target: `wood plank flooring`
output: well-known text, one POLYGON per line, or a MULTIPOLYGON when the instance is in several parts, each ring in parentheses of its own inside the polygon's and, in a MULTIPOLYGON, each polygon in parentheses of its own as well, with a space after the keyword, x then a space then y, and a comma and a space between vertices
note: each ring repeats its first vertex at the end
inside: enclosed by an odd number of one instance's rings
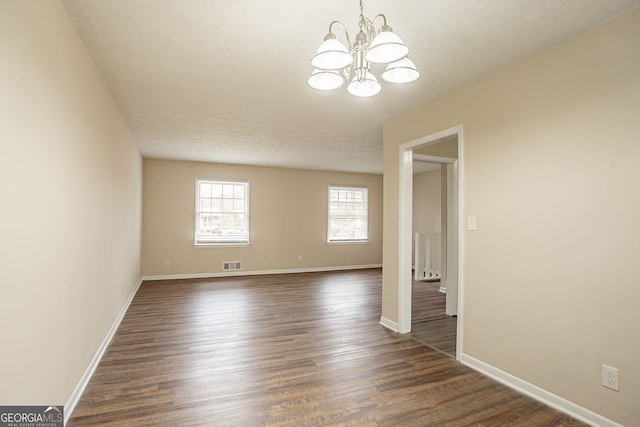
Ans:
POLYGON ((439 291, 441 283, 438 281, 416 281, 414 280, 412 284, 412 328, 411 337, 430 347, 435 349, 455 359, 456 347, 457 318, 449 316, 445 314, 446 295, 439 291))
POLYGON ((120 426, 311 426, 330 425, 355 426, 585 426, 567 416, 509 389, 405 335, 396 334, 379 325, 381 293, 381 269, 154 282, 143 283, 74 412, 67 426, 115 425, 120 426))

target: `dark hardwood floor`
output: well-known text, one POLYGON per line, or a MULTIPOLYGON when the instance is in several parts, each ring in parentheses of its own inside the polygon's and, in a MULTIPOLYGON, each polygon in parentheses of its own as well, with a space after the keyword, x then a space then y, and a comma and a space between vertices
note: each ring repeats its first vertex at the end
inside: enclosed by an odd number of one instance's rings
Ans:
POLYGON ((366 270, 210 279, 148 282, 143 283, 74 412, 67 426, 115 425, 120 426, 307 426, 330 425, 361 426, 585 426, 571 418, 510 389, 405 335, 396 334, 379 325, 381 293, 381 270, 366 270))
POLYGON ((456 345, 457 321, 456 317, 449 316, 445 314, 446 295, 438 290, 441 284, 440 281, 416 281, 414 280, 412 284, 412 329, 411 336, 422 343, 443 353, 455 359, 456 345))

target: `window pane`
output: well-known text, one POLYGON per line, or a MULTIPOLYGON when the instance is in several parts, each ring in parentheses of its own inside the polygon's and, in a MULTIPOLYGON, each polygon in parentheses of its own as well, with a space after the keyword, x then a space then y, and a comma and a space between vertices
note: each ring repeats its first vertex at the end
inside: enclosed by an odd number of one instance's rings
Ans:
POLYGON ((249 224, 248 217, 248 182, 231 182, 198 180, 197 187, 196 219, 195 224, 195 244, 235 243, 248 243, 249 234, 248 230, 249 224))
POLYGON ((208 198, 212 196, 212 189, 210 184, 201 184, 200 190, 201 194, 201 197, 206 197, 208 198))
POLYGON ((233 192, 234 186, 232 185, 227 184, 222 186, 222 197, 227 198, 232 198, 233 196, 233 192))
POLYGON ((328 233, 328 241, 366 241, 368 238, 368 213, 367 192, 367 188, 347 187, 335 187, 333 186, 329 188, 329 210, 328 233))
POLYGON ((234 198, 244 198, 244 186, 237 185, 235 186, 234 187, 234 198))

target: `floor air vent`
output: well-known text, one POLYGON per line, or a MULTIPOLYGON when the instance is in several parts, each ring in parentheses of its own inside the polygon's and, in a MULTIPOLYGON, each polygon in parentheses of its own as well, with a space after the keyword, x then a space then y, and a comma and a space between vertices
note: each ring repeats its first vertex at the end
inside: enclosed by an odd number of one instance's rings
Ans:
POLYGON ((228 271, 241 270, 242 268, 241 262, 237 261, 226 261, 224 262, 223 263, 223 269, 224 271, 228 271))

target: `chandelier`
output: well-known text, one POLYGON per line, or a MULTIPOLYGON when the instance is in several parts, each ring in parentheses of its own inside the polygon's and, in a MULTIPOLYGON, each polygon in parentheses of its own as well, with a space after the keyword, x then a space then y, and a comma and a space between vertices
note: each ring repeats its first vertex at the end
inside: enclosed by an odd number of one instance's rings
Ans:
POLYGON ((310 87, 319 90, 333 90, 342 86, 347 81, 351 80, 347 87, 347 92, 353 96, 362 97, 369 97, 374 96, 381 92, 382 86, 370 70, 370 64, 388 64, 385 70, 380 76, 383 81, 390 83, 409 83, 418 79, 420 75, 412 61, 407 57, 409 49, 387 24, 386 17, 380 13, 372 20, 365 17, 363 11, 363 0, 360 1, 359 31, 353 44, 350 39, 346 27, 339 21, 330 22, 328 33, 312 58, 311 63, 314 69, 307 82, 310 87), (338 40, 333 31, 334 24, 339 26, 344 32, 348 47, 338 40), (377 31, 374 24, 378 18, 382 18, 382 25, 377 31))

